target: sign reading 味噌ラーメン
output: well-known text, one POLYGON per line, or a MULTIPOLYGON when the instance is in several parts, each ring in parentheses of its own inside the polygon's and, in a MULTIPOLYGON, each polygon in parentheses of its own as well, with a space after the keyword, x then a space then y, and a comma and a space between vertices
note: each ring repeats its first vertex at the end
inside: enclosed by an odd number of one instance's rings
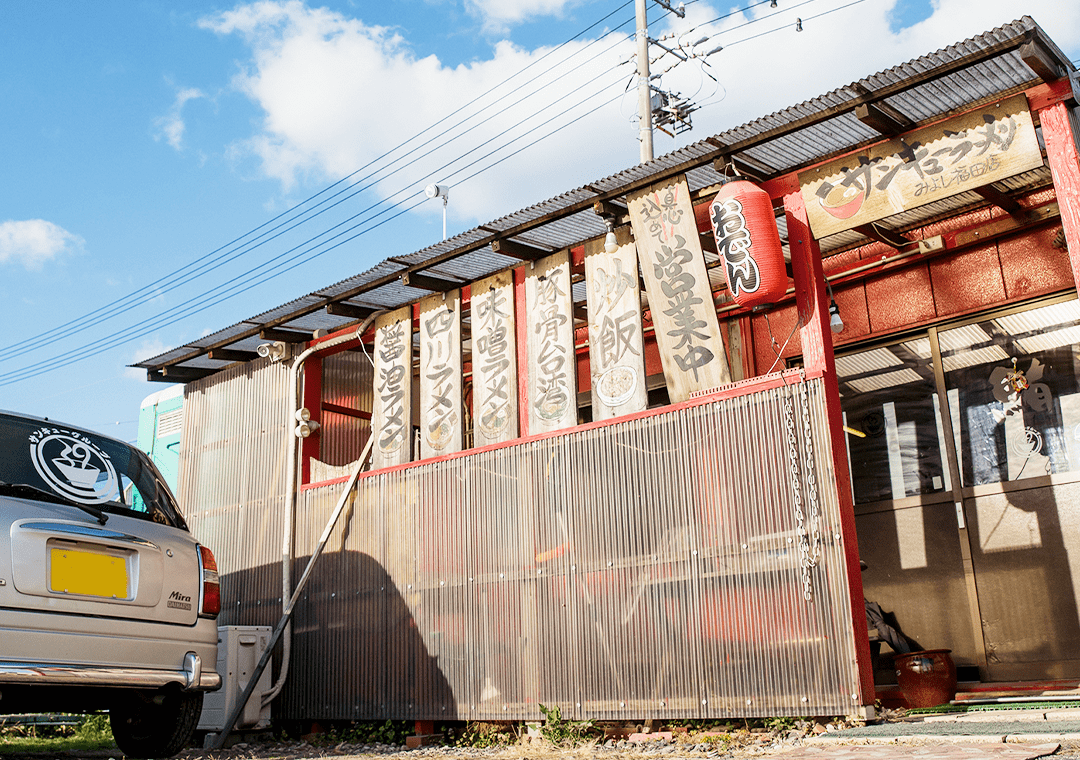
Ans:
POLYGON ((866 150, 800 173, 798 177, 812 232, 818 238, 854 228, 929 203, 1040 167, 1043 163, 1032 119, 1025 96, 1021 94, 874 146, 866 150))

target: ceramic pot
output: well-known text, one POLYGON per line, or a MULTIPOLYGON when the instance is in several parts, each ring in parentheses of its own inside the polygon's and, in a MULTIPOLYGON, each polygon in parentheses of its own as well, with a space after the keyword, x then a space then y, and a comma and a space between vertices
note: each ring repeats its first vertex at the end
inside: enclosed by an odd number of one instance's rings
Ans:
POLYGON ((955 697, 957 685, 956 669, 948 648, 920 651, 897 655, 894 660, 899 685, 909 706, 913 708, 932 707, 950 702, 955 697))

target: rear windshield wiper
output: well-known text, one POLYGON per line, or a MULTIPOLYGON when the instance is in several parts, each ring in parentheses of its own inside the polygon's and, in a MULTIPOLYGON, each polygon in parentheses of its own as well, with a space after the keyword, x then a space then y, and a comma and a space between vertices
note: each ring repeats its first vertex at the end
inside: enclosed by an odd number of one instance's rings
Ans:
POLYGON ((0 480, 0 493, 5 493, 16 496, 26 496, 56 503, 73 506, 95 517, 101 525, 105 525, 109 515, 102 510, 92 506, 79 503, 56 493, 45 490, 29 484, 21 483, 8 483, 0 480))

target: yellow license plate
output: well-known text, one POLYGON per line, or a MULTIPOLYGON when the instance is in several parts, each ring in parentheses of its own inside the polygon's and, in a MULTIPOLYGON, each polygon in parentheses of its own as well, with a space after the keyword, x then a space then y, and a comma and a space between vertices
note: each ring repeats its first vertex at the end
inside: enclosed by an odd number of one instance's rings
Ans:
POLYGON ((50 589, 55 592, 109 598, 126 599, 128 595, 128 575, 126 557, 54 547, 50 551, 50 589))

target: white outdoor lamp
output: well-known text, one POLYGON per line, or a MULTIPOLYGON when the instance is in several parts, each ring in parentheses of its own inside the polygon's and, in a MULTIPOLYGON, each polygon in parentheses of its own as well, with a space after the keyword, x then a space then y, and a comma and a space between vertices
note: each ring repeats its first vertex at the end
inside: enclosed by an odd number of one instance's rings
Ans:
POLYGON ((433 184, 429 184, 425 189, 425 194, 429 199, 442 198, 443 204, 443 239, 445 240, 447 236, 446 225, 446 212, 448 200, 449 187, 445 185, 433 184))

